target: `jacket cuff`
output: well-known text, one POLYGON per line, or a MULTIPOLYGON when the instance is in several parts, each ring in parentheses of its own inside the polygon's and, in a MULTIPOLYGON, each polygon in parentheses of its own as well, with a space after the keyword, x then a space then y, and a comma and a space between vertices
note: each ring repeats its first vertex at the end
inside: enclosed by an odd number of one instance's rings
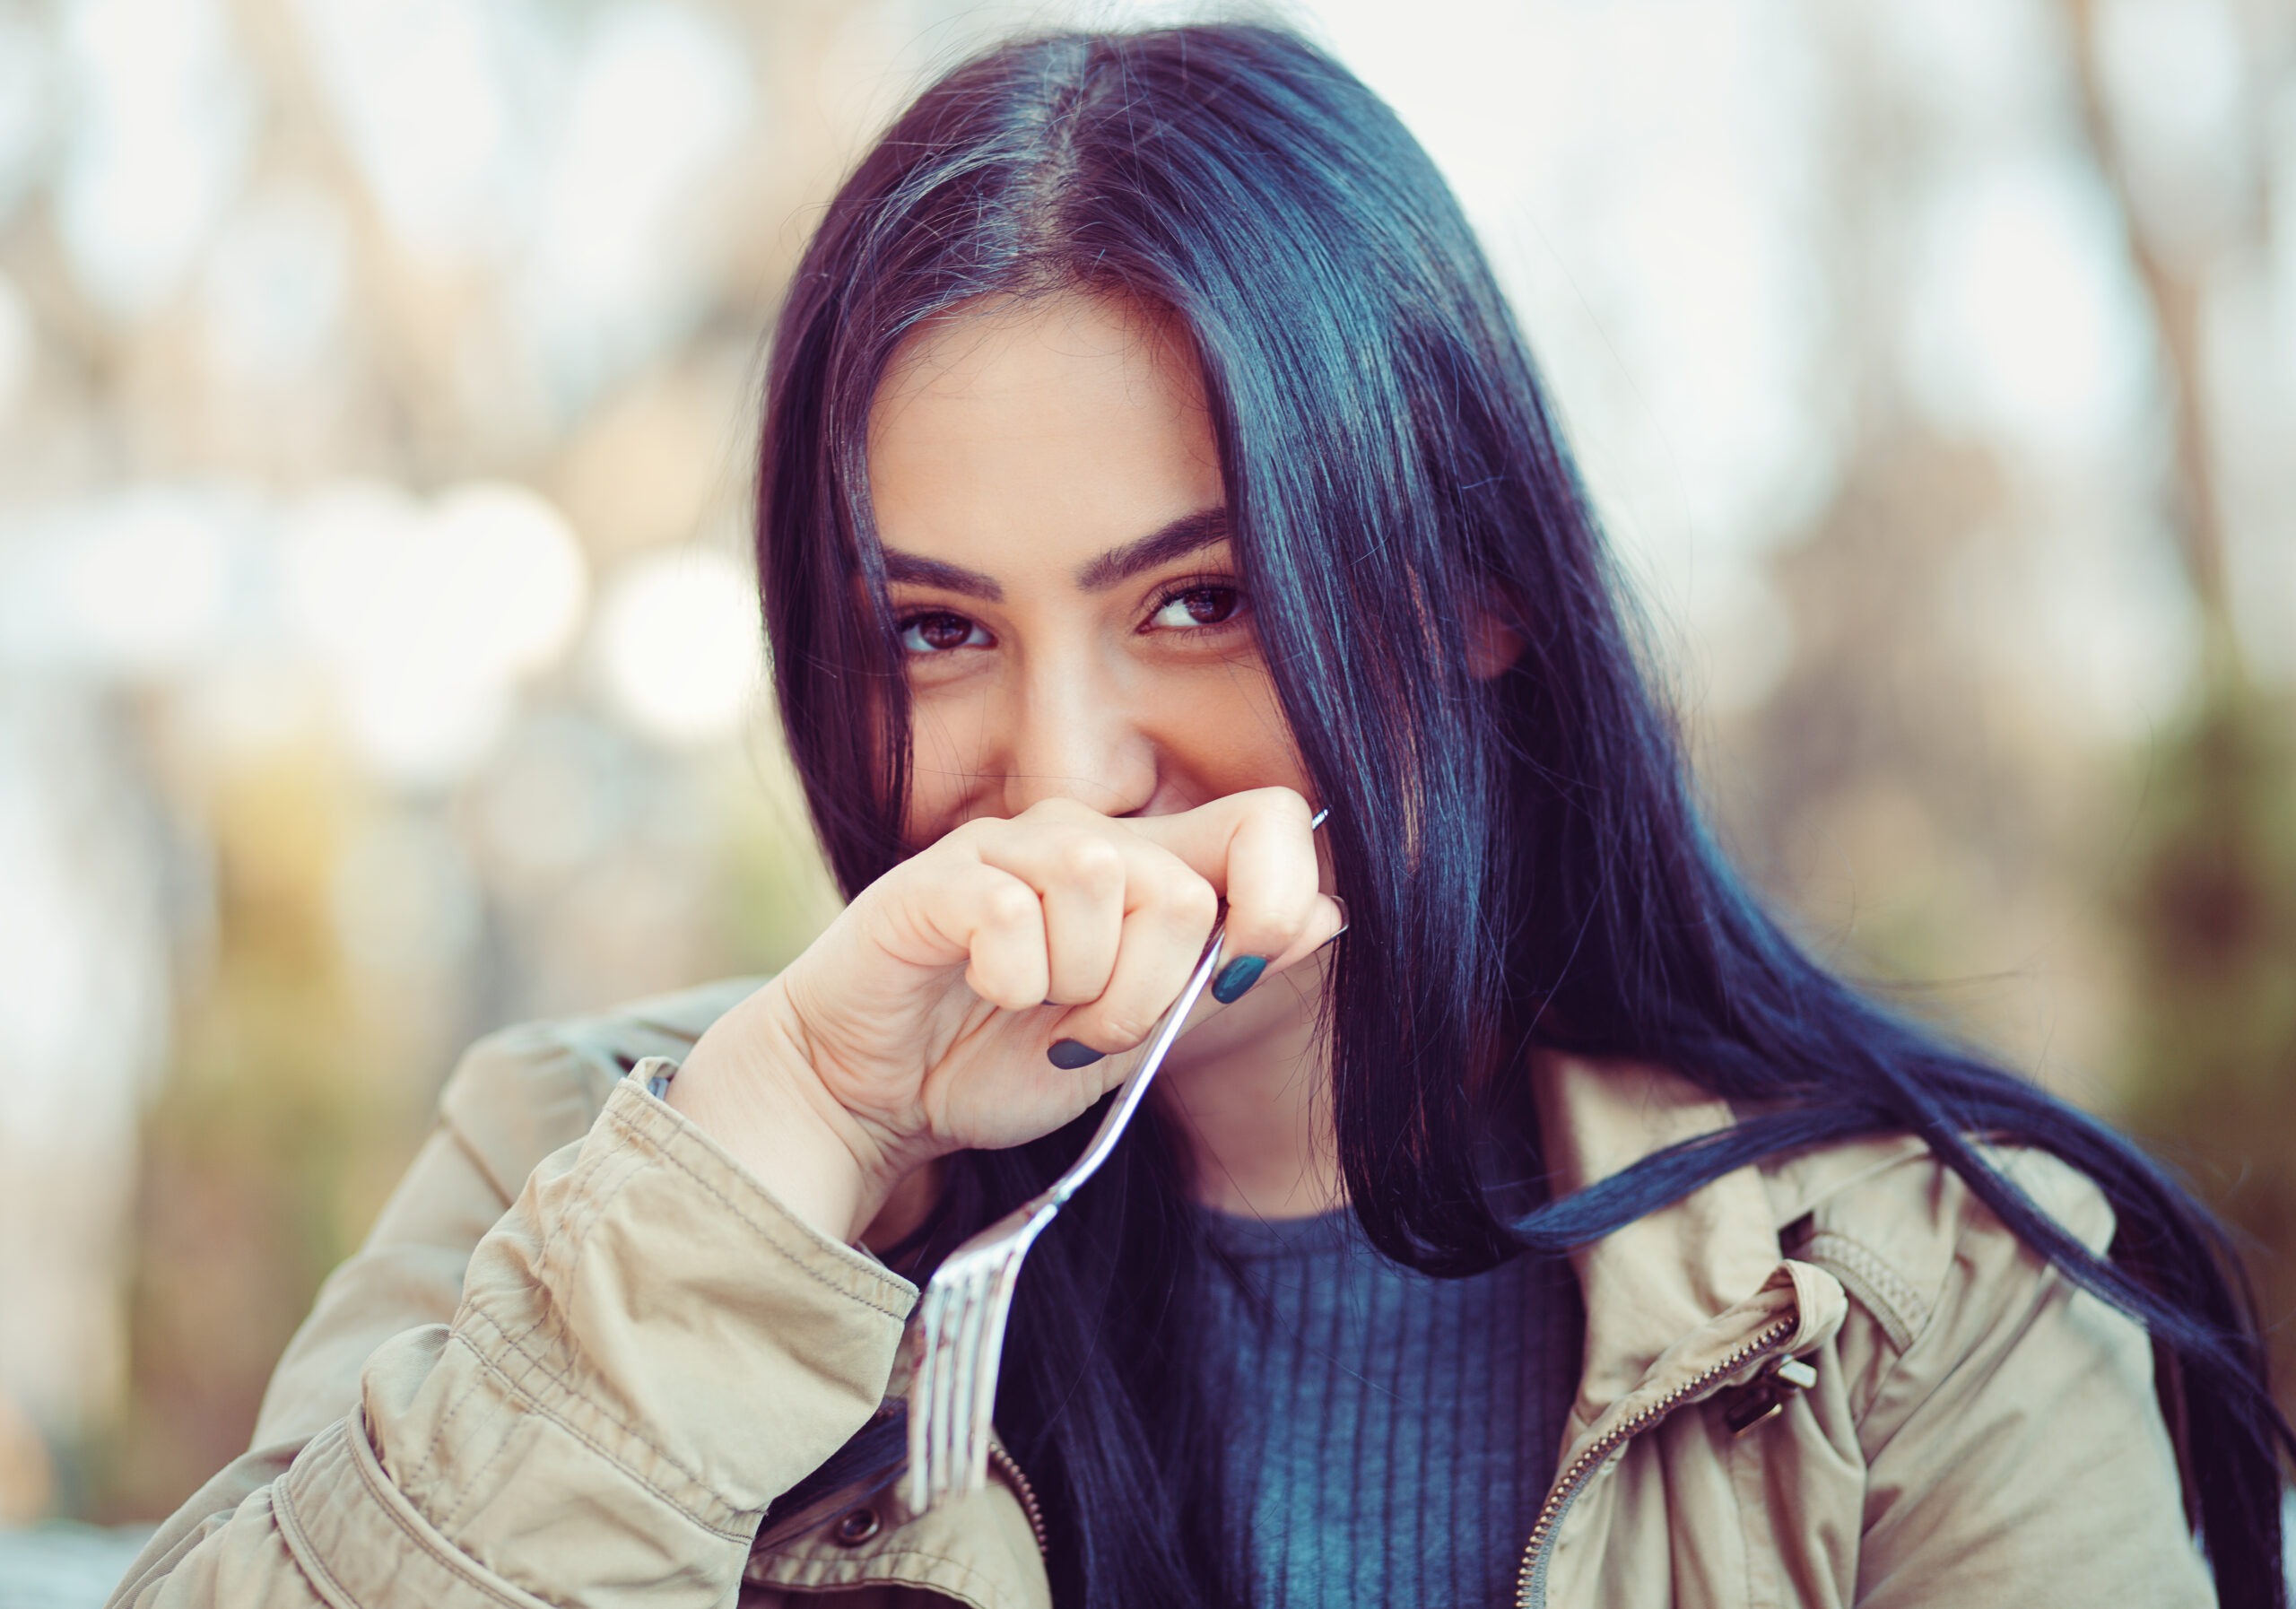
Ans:
POLYGON ((538 1163, 514 1205, 474 1250, 459 1309, 431 1369, 394 1370, 387 1355, 419 1338, 402 1335, 370 1361, 363 1393, 378 1465, 426 1520, 481 1567, 546 1596, 577 1555, 618 1534, 624 1560, 674 1511, 703 1534, 686 1533, 691 1562, 722 1540, 735 1575, 763 1509, 858 1431, 882 1402, 917 1288, 862 1252, 819 1235, 688 1119, 627 1077, 617 1083, 589 1134, 538 1163))

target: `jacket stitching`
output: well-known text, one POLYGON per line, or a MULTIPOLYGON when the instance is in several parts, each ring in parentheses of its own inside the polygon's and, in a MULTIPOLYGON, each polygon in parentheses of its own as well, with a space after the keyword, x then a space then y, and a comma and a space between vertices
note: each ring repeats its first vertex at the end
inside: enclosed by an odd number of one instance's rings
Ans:
MULTIPOLYGON (((581 1231, 576 1231, 570 1226, 565 1237, 546 1237, 538 1256, 535 1259, 535 1271, 545 1277, 546 1290, 556 1287, 559 1282, 548 1277, 551 1272, 567 1272, 567 1269, 556 1269, 556 1257, 551 1239, 580 1239, 587 1234, 587 1227, 592 1220, 613 1199, 614 1191, 609 1191, 601 1201, 594 1192, 570 1178, 566 1181, 570 1189, 577 1189, 583 1204, 588 1210, 581 1214, 569 1214, 581 1219, 581 1231)), ((477 1483, 509 1449, 509 1437, 503 1437, 496 1445, 483 1464, 471 1473, 471 1478, 463 1483, 462 1501, 457 1501, 441 1518, 441 1524, 449 1528, 462 1521, 462 1517, 471 1504, 477 1502, 477 1483)), ((452 1428, 452 1422, 480 1384, 476 1379, 471 1379, 471 1383, 455 1400, 439 1422, 439 1426, 431 1434, 431 1442, 427 1457, 434 1461, 439 1455, 439 1446, 446 1438, 446 1432, 452 1428)), ((482 1315, 505 1342, 505 1345, 509 1345, 523 1359, 531 1359, 528 1352, 491 1313, 485 1313, 474 1304, 466 1304, 466 1310, 482 1315)), ((535 1394, 526 1390, 523 1379, 514 1379, 502 1370, 495 1370, 503 1373, 503 1378, 512 1390, 532 1397, 535 1394)), ((538 1318, 526 1330, 526 1334, 531 1334, 541 1326, 545 1318, 538 1318)), ((551 1418, 561 1423, 565 1423, 561 1413, 551 1413, 551 1418)), ((561 1379, 560 1386, 571 1389, 564 1379, 561 1379)), ((473 1346, 473 1355, 478 1351, 473 1346)), ((627 1436, 627 1427, 623 1433, 627 1436)))
MULTIPOLYGON (((526 1375, 540 1370, 575 1400, 586 1402, 625 1435, 658 1453, 641 1433, 578 1390, 567 1374, 552 1370, 545 1360, 554 1346, 570 1353, 579 1352, 570 1329, 570 1301, 561 1301, 558 1293, 569 1285, 594 1226, 648 1161, 639 1147, 618 1147, 585 1157, 569 1175, 568 1187, 578 1193, 584 1211, 569 1213, 562 1231, 549 1238, 537 1259, 537 1274, 541 1276, 543 1302, 531 1321, 515 1334, 489 1313, 489 1319, 508 1346, 526 1362, 526 1375), (525 1344, 529 1337, 538 1339, 538 1347, 530 1350, 525 1344)), ((511 1381, 515 1388, 526 1390, 524 1376, 511 1381)))
MULTIPOLYGON (((1943 1382, 1934 1379, 1921 1401, 1909 1406, 1896 1429, 1892 1430, 1882 1444, 1868 1448, 1865 1444, 1866 1422, 1874 1405, 1881 1401, 1899 1375, 1906 1370, 1915 1346, 1927 1335, 1937 1313, 1935 1305, 1924 1303, 1921 1326, 1914 1331, 1913 1343, 1898 1353, 1880 1373, 1866 1408, 1854 1415, 1853 1422, 1858 1433, 1860 1449, 1869 1468, 1883 1455, 1886 1446, 1920 1410, 1943 1382)), ((1951 1239, 1951 1265, 1961 1262, 1962 1248, 1971 1235, 1987 1232, 1974 1213, 1965 1211, 1951 1239)))
MULTIPOLYGON (((472 1345, 471 1350, 519 1396, 533 1404, 536 1410, 701 1525, 733 1537, 740 1535, 719 1526, 637 1471, 588 1431, 578 1428, 563 1409, 551 1406, 541 1391, 529 1383, 537 1374, 555 1387, 570 1405, 584 1408, 680 1474, 694 1489, 709 1495, 730 1513, 739 1511, 724 1501, 695 1474, 576 1382, 570 1358, 580 1351, 570 1331, 565 1306, 554 1300, 555 1286, 545 1286, 541 1315, 515 1334, 491 1313, 474 1305, 473 1314, 485 1322, 524 1367, 515 1375, 472 1345), (569 1354, 569 1363, 553 1362, 553 1351, 569 1354), (530 1337, 539 1344, 533 1349, 525 1344, 530 1337)), ((639 1170, 633 1165, 605 1199, 609 1201, 639 1170)), ((508 1449, 507 1439, 488 1460, 488 1467, 508 1449)))
POLYGON ((357 1609, 355 1601, 329 1569, 296 1516, 289 1493, 287 1483, 283 1477, 272 1492, 271 1511, 290 1556, 310 1582, 316 1596, 331 1605, 357 1609))
MULTIPOLYGON (((808 1277, 839 1293, 899 1321, 905 1320, 905 1312, 827 1275, 782 1239, 775 1227, 761 1220, 718 1187, 672 1149, 673 1140, 683 1141, 684 1135, 664 1136, 654 1132, 652 1125, 642 1126, 628 1114, 608 1109, 607 1115, 613 1126, 640 1144, 658 1160, 676 1169, 735 1214, 808 1277)), ((856 1270, 856 1275, 865 1275, 866 1271, 856 1270)))
MULTIPOLYGON (((977 1594, 976 1602, 994 1605, 1008 1595, 995 1590, 995 1580, 961 1561, 912 1545, 874 1552, 857 1561, 860 1572, 855 1585, 904 1584, 890 1582, 879 1570, 888 1571, 913 1563, 943 1567, 961 1579, 962 1587, 977 1594)), ((787 1586, 800 1592, 835 1587, 824 1580, 775 1582, 762 1575, 745 1578, 767 1586, 787 1586)), ((937 1584, 926 1590, 945 1591, 956 1589, 953 1586, 937 1584)), ((822 1561, 833 1567, 838 1561, 822 1561)))
POLYGON ((537 1272, 544 1274, 544 1304, 534 1320, 516 1333, 483 1309, 465 1303, 465 1311, 482 1318, 526 1367, 516 1377, 472 1346, 471 1351, 552 1420, 698 1523, 720 1535, 740 1535, 711 1522, 639 1474, 588 1433, 577 1428, 563 1412, 548 1405, 526 1382, 537 1372, 552 1382, 570 1402, 589 1409, 629 1441, 642 1447, 729 1512, 738 1512, 694 1474, 548 1362, 544 1355, 554 1341, 565 1351, 573 1351, 563 1303, 550 1300, 579 1257, 574 1248, 586 1239, 593 1223, 650 1161, 670 1164, 719 1202, 808 1276, 834 1292, 898 1321, 901 1315, 831 1280, 803 1261, 752 1215, 665 1147, 661 1137, 640 1128, 609 1106, 604 1114, 633 1144, 608 1150, 576 1168, 587 1212, 570 1214, 562 1233, 545 1242, 537 1258, 537 1272), (542 1347, 534 1350, 524 1344, 527 1337, 539 1337, 542 1347))
POLYGON ((1929 1308, 1909 1283, 1875 1250, 1840 1231, 1829 1229, 1816 1231, 1808 1239, 1805 1250, 1811 1260, 1829 1264, 1862 1296, 1900 1352, 1909 1346, 1929 1322, 1929 1308))
POLYGON ((483 1368, 500 1379, 512 1395, 696 1525, 729 1540, 747 1543, 750 1534, 717 1523, 694 1509, 589 1431, 573 1422, 540 1392, 525 1384, 527 1378, 539 1373, 577 1403, 596 1413, 604 1421, 687 1480, 698 1491, 708 1494, 730 1513, 748 1513, 718 1497, 711 1488, 671 1455, 627 1425, 607 1407, 577 1391, 566 1377, 531 1354, 484 1312, 473 1309, 472 1316, 483 1320, 527 1368, 515 1378, 467 1337, 457 1334, 450 1338, 468 1351, 483 1368))
MULTIPOLYGON (((501 1591, 476 1573, 476 1561, 440 1546, 443 1538, 432 1537, 413 1525, 389 1499, 390 1494, 377 1488, 374 1470, 346 1448, 347 1458, 378 1509, 416 1547, 454 1575, 460 1576, 488 1596, 513 1609, 526 1609, 517 1598, 501 1591)), ((345 1421, 344 1435, 366 1433, 355 1422, 345 1421)))
POLYGON ((536 1269, 552 1297, 570 1282, 596 1224, 642 1169, 645 1158, 631 1154, 630 1149, 606 1147, 582 1154, 566 1177, 565 1188, 577 1198, 578 1206, 563 1215, 563 1222, 542 1240, 536 1269))
MULTIPOLYGON (((474 1376, 456 1395, 442 1415, 426 1448, 422 1462, 404 1478, 411 1478, 419 1473, 427 1479, 440 1462, 440 1449, 449 1430, 469 1400, 480 1388, 483 1378, 474 1376)), ((460 1504, 442 1520, 443 1526, 451 1527, 460 1518, 460 1504)))
MULTIPOLYGON (((509 1450, 513 1438, 498 1426, 493 1448, 474 1472, 460 1483, 461 1495, 439 1522, 440 1529, 450 1533, 461 1524, 465 1515, 479 1500, 485 1477, 509 1450)), ((483 1370, 473 1376, 466 1389, 458 1396, 449 1416, 459 1413, 463 1405, 478 1391, 486 1378, 483 1370)), ((446 1424, 442 1422, 439 1434, 443 1435, 446 1424)))
MULTIPOLYGON (((528 1609, 527 1602, 507 1593, 479 1573, 475 1560, 441 1548, 440 1541, 413 1526, 390 1500, 394 1494, 377 1486, 376 1472, 346 1444, 337 1457, 349 1464, 376 1508, 422 1553, 507 1609, 528 1609)), ((347 1605, 357 1601, 331 1569, 300 1522, 300 1516, 291 1515, 293 1482, 291 1476, 280 1485, 274 1510, 289 1509, 291 1524, 309 1552, 309 1560, 347 1605)), ((361 1413, 340 1422, 344 1441, 352 1435, 365 1435, 361 1413)))
POLYGON ((1931 1318, 1931 1306, 1912 1283, 1882 1253, 1854 1237, 1835 1230, 1825 1230, 1817 1238, 1822 1240, 1840 1245, 1851 1253, 1856 1264, 1897 1309, 1910 1334, 1917 1335, 1926 1328, 1931 1318))
MULTIPOLYGON (((579 1427, 533 1382, 537 1374, 572 1404, 580 1405, 680 1474, 698 1490, 708 1492, 707 1484, 606 1405, 578 1388, 567 1370, 553 1366, 483 1309, 472 1309, 473 1318, 485 1324, 521 1366, 515 1374, 465 1336, 461 1341, 487 1370, 500 1379, 508 1391, 683 1512, 687 1506, 630 1465, 624 1457, 604 1445, 594 1431, 579 1427)), ((713 1529, 721 1529, 698 1512, 691 1517, 713 1529)), ((529 1335, 538 1333, 539 1324, 523 1333, 529 1335)))

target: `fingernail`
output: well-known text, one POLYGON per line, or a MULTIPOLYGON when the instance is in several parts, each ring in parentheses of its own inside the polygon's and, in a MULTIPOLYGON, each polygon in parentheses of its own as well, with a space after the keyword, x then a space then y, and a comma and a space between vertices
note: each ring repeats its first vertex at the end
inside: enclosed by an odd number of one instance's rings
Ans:
POLYGON ((1214 978, 1212 987, 1213 997, 1222 1005, 1231 1004, 1252 987, 1260 978, 1267 963, 1267 957, 1246 954, 1227 961, 1214 978))
POLYGON ((1073 1039, 1061 1039, 1048 1048, 1048 1057, 1053 1065, 1065 1070, 1074 1070, 1090 1065, 1102 1058, 1105 1054, 1073 1039))

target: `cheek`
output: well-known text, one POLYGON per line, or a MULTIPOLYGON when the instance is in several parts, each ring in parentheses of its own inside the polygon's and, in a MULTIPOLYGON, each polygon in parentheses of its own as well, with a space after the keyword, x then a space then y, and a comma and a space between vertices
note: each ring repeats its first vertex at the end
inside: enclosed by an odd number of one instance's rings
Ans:
POLYGON ((1154 736, 1172 766, 1187 774, 1196 785, 1191 790, 1209 798, 1261 787, 1283 786, 1307 792, 1305 773, 1271 678, 1261 665, 1241 661, 1172 678, 1166 698, 1161 700, 1154 736))

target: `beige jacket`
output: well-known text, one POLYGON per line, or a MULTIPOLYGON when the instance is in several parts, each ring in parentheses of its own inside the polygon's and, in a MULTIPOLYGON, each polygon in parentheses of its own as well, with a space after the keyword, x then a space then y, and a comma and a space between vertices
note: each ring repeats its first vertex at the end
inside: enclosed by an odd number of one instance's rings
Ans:
MULTIPOLYGON (((445 1086, 437 1125, 361 1251, 331 1276, 272 1379, 250 1449, 164 1524, 113 1597, 114 1605, 528 1609, 535 1605, 783 1606, 833 1591, 845 1609, 952 1600, 986 1609, 1047 1609, 1035 1498, 1008 1458, 985 1494, 917 1518, 890 1492, 838 1501, 802 1534, 756 1538, 767 1506, 845 1444, 905 1382, 897 1365, 917 1290, 867 1255, 811 1232, 687 1120, 623 1074, 647 1056, 677 1057, 756 979, 735 979, 594 1019, 508 1030, 474 1046, 445 1086)), ((1592 1606, 2187 1606, 2215 1602, 2188 1530, 2145 1335, 2036 1260, 1913 1140, 1838 1145, 1728 1176, 1578 1255, 1587 1318, 1583 1377, 1550 1499, 1525 1547, 1521 1601, 1561 1609, 1592 1606)), ((1727 1124, 1727 1109, 1675 1076, 1552 1059, 1536 1069, 1545 1132, 1565 1189, 1600 1178, 1665 1143, 1727 1124)), ((2093 1248, 2108 1244, 2111 1214, 2093 1185, 2043 1153, 2005 1154, 2017 1181, 2093 1248)))

